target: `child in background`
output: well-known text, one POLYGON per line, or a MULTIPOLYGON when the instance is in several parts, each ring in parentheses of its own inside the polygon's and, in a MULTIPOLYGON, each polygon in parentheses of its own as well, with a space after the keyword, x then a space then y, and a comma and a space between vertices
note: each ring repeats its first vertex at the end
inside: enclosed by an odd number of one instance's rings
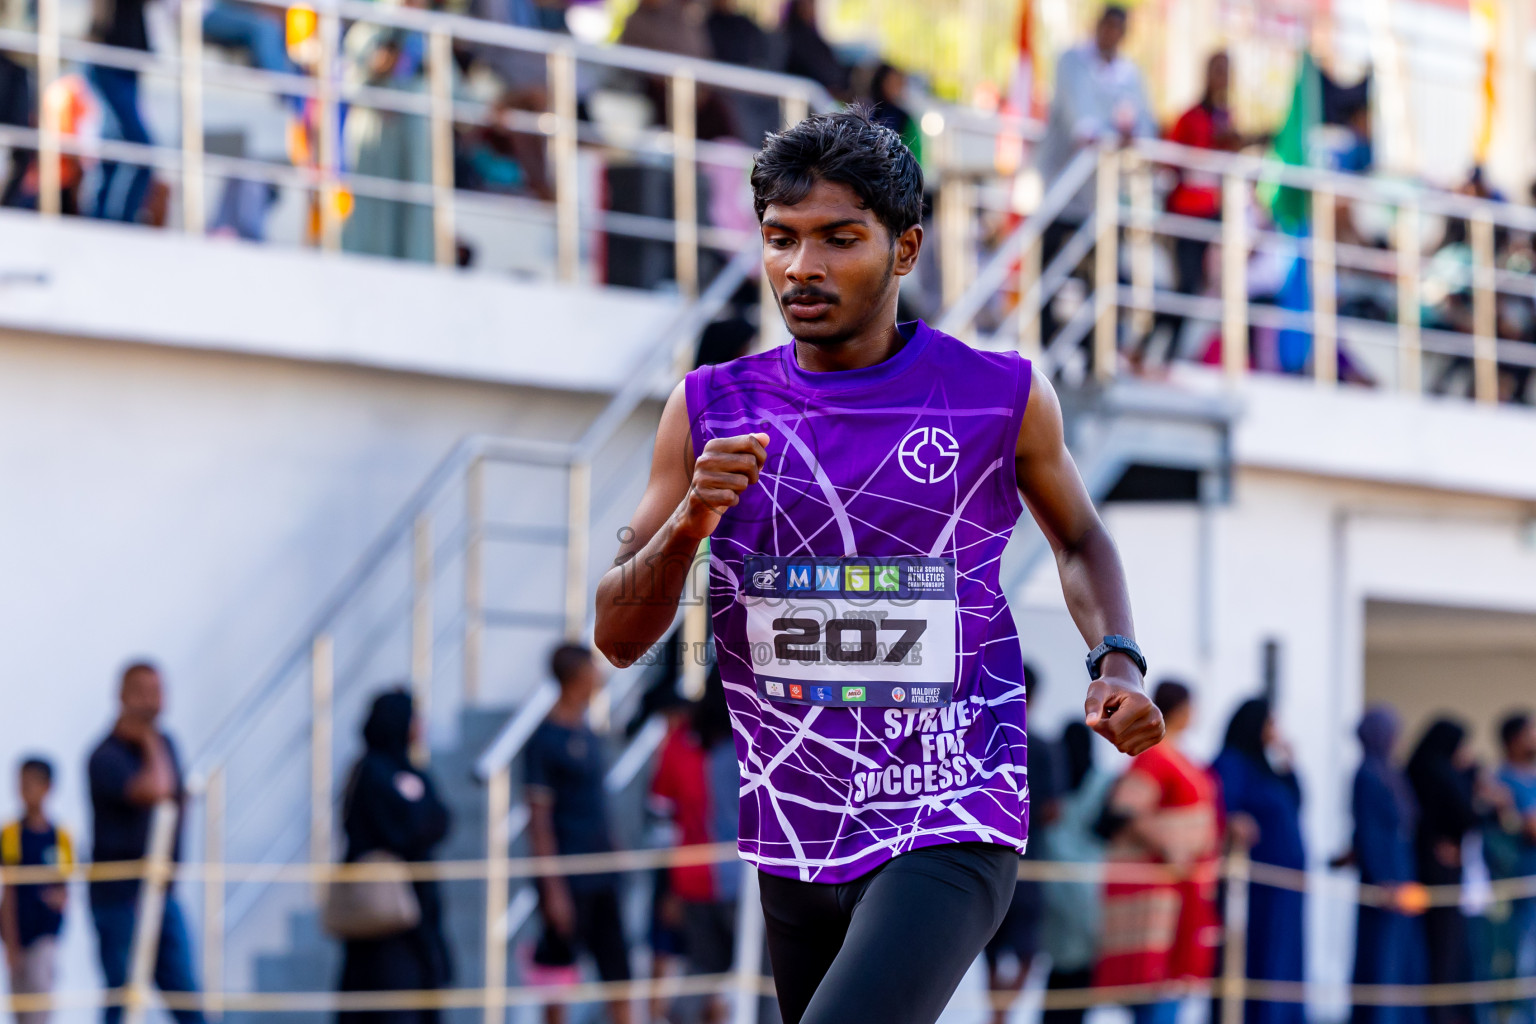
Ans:
MULTIPOLYGON (((46 994, 52 991, 55 973, 56 945, 67 897, 67 888, 62 880, 50 883, 6 884, 0 902, 0 937, 4 941, 12 993, 19 995, 46 994)), ((0 863, 7 867, 50 866, 66 871, 74 864, 73 845, 69 832, 49 821, 44 805, 52 789, 53 773, 51 763, 38 757, 24 761, 19 770, 19 790, 24 809, 24 816, 0 829, 0 863)), ((17 1024, 46 1024, 49 1014, 47 1010, 30 1010, 16 1013, 17 1024)))

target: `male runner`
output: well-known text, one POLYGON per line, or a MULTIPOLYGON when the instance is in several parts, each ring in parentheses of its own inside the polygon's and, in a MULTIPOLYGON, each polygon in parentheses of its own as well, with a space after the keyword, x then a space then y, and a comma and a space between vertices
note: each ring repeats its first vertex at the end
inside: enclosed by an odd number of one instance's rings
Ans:
POLYGON ((896 324, 898 280, 914 268, 922 241, 920 167, 894 133, 855 111, 814 116, 767 140, 751 174, 768 272, 794 343, 694 372, 672 394, 661 417, 648 484, 617 560, 597 589, 596 645, 617 665, 634 662, 670 628, 693 554, 708 539, 714 634, 742 771, 739 843, 743 858, 758 866, 769 951, 785 1024, 934 1022, 1008 908, 1028 828, 1022 651, 997 575, 999 558, 1016 521, 1027 506, 1056 553, 1067 604, 1092 653, 1085 721, 1127 753, 1138 753, 1160 740, 1163 721, 1145 694, 1121 563, 1064 445, 1059 405, 1047 381, 1016 353, 982 353, 919 322, 896 324))

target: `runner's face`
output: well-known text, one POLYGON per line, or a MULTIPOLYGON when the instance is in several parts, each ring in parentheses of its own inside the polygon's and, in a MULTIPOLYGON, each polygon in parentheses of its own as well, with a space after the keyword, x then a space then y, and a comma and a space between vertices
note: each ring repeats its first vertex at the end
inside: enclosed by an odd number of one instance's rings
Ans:
POLYGON ((818 180, 803 200, 795 204, 770 203, 763 212, 762 229, 765 245, 764 264, 790 332, 797 340, 827 346, 847 340, 881 320, 893 319, 897 278, 911 272, 921 241, 922 229, 914 225, 893 241, 888 229, 866 208, 850 186, 818 180))

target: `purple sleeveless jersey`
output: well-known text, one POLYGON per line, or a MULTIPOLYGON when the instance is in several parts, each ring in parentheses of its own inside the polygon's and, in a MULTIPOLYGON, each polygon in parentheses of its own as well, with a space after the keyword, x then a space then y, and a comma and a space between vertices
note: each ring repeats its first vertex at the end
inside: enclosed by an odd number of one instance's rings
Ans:
POLYGON ((812 374, 797 366, 791 345, 689 373, 684 386, 695 453, 710 439, 763 431, 772 439, 760 478, 723 517, 710 543, 710 598, 718 661, 728 698, 742 775, 739 844, 742 857, 772 874, 829 884, 857 878, 899 853, 935 844, 978 841, 1025 847, 1028 799, 1023 672, 1017 632, 999 582, 999 559, 1023 507, 1015 484, 1014 451, 1030 386, 1030 363, 1013 353, 983 353, 920 322, 902 327, 911 340, 894 356, 872 368, 812 374))

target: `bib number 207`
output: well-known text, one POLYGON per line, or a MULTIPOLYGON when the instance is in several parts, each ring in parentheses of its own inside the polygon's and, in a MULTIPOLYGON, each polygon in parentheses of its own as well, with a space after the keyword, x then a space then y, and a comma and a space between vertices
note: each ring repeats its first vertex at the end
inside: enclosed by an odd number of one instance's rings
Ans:
POLYGON ((879 622, 862 618, 835 618, 822 622, 814 618, 782 617, 773 620, 775 656, 782 662, 818 663, 825 651, 825 660, 834 663, 902 663, 927 628, 926 620, 886 618, 879 622), (900 638, 889 645, 882 658, 877 634, 882 632, 901 632, 900 638))

